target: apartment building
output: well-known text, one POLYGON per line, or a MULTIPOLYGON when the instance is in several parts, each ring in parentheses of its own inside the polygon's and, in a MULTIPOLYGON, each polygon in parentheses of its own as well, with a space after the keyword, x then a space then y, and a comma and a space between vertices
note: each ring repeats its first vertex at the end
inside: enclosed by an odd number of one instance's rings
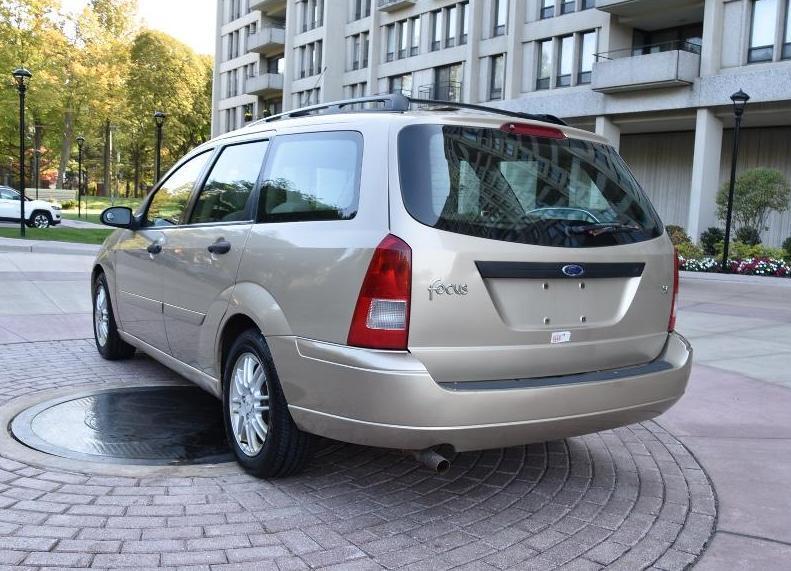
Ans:
MULTIPOLYGON (((709 226, 717 225, 715 196, 721 184, 727 180, 731 158, 733 119, 730 95, 742 88, 751 96, 744 124, 739 169, 761 166, 781 169, 791 178, 791 0, 250 0, 252 9, 275 10, 285 21, 282 103, 285 109, 336 99, 397 91, 417 97, 488 104, 521 111, 554 114, 574 125, 605 135, 622 153, 667 223, 683 225, 694 238, 709 226)), ((765 243, 778 244, 791 234, 791 214, 773 215, 763 233, 765 243)), ((220 130, 240 125, 220 121, 220 130)), ((255 115, 263 109, 259 92, 255 115)), ((224 34, 239 26, 233 19, 224 34)), ((240 0, 218 0, 222 4, 240 0)))
POLYGON ((285 62, 284 58, 286 33, 285 27, 286 5, 285 0, 278 2, 263 0, 217 0, 217 28, 213 90, 213 106, 212 131, 214 135, 234 130, 257 118, 282 111, 285 62))

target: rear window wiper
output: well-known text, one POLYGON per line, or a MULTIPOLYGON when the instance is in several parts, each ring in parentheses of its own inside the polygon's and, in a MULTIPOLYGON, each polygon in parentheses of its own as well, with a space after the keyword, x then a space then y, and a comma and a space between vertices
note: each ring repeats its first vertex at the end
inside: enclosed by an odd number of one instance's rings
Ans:
POLYGON ((596 224, 590 224, 574 226, 568 229, 569 233, 576 234, 588 234, 594 236, 616 233, 638 231, 642 229, 636 225, 630 225, 618 223, 598 223, 596 224))

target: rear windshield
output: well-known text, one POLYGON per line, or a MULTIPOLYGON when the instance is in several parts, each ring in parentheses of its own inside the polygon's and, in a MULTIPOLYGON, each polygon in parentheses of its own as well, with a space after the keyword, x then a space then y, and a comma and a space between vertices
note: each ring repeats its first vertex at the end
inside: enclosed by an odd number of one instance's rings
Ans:
POLYGON ((661 223, 650 203, 616 151, 608 145, 573 139, 555 139, 510 133, 499 129, 433 125, 415 125, 404 128, 399 135, 399 168, 403 198, 407 211, 421 223, 442 230, 503 241, 559 247, 594 247, 632 243, 658 237, 663 231, 661 223))

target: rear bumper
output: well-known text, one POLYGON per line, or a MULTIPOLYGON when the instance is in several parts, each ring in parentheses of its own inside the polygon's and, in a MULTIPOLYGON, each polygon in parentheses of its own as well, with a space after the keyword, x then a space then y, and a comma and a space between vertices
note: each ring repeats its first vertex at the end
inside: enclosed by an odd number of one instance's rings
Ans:
POLYGON ((419 449, 447 443, 459 451, 511 446, 589 433, 650 419, 664 412, 684 394, 690 372, 692 349, 682 336, 672 333, 661 356, 655 361, 639 367, 580 375, 511 381, 437 384, 412 354, 366 350, 290 337, 273 337, 268 339, 292 416, 300 429, 339 440, 366 445, 408 449, 419 449))

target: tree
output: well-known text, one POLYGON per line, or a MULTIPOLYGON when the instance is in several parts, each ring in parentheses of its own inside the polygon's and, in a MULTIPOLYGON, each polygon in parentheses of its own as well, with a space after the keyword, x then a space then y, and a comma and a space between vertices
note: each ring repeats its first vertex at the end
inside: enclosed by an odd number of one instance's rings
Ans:
MULTIPOLYGON (((737 178, 735 186, 733 206, 733 218, 737 227, 750 227, 760 231, 764 229, 769 214, 773 211, 782 212, 788 209, 791 196, 791 188, 783 173, 775 169, 765 168, 756 168, 745 171, 737 178)), ((716 199, 720 219, 725 220, 727 213, 727 209, 729 190, 729 183, 725 183, 720 190, 716 199)))

